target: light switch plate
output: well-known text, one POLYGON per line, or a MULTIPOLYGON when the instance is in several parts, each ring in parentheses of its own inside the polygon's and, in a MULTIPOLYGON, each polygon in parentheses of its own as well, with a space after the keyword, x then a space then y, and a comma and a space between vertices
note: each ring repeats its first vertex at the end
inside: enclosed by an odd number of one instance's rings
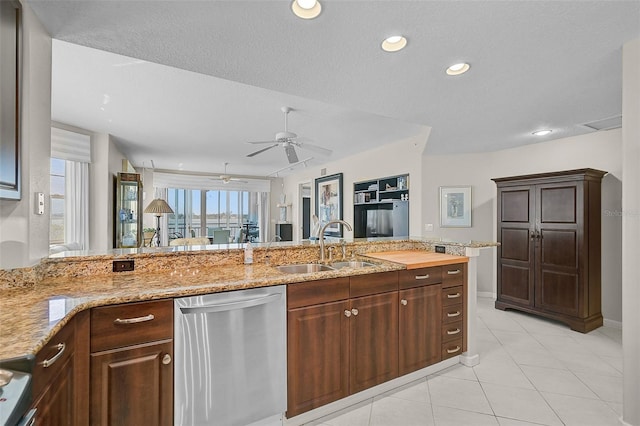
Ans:
POLYGON ((38 215, 44 215, 45 203, 45 194, 41 192, 37 192, 35 195, 36 200, 36 204, 35 208, 37 216, 38 215))
POLYGON ((428 232, 432 232, 434 228, 433 225, 434 224, 425 224, 425 231, 428 232))

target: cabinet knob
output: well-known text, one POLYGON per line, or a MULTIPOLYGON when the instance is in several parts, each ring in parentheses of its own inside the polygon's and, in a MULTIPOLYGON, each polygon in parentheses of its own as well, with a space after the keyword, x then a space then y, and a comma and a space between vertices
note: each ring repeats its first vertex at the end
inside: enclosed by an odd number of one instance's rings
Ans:
POLYGON ((165 354, 162 359, 162 363, 165 365, 167 365, 171 363, 172 361, 172 356, 171 358, 170 354, 165 354))
POLYGON ((408 302, 407 301, 406 299, 402 299, 401 302, 402 305, 405 306, 406 306, 408 302))
POLYGON ((345 309, 344 314, 346 317, 350 317, 352 313, 351 312, 350 310, 346 310, 345 309))
POLYGON ((354 308, 350 311, 352 312, 354 316, 357 316, 359 312, 358 309, 354 308))

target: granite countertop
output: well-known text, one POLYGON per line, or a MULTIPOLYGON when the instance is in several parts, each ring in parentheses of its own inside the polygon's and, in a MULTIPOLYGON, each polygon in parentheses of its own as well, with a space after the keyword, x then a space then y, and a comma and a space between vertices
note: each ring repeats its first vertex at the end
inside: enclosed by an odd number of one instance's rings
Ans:
POLYGON ((194 295, 301 282, 306 281, 405 269, 403 265, 378 260, 375 266, 357 269, 349 268, 305 274, 285 274, 266 264, 246 265, 242 264, 183 268, 178 270, 149 273, 120 274, 74 277, 62 277, 47 279, 32 286, 4 289, 0 301, 0 322, 2 329, 0 336, 0 360, 35 353, 78 312, 92 307, 123 303, 194 295))

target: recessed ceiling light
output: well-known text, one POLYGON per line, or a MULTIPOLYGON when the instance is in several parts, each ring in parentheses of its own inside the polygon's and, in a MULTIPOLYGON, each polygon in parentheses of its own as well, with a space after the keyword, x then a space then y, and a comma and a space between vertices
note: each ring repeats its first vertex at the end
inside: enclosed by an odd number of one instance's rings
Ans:
POLYGON ((462 74, 466 72, 470 69, 470 65, 467 63, 457 63, 447 68, 446 73, 448 75, 454 76, 462 74))
POLYGON ((395 52, 400 50, 404 48, 407 44, 407 39, 400 35, 394 35, 396 36, 391 36, 387 38, 383 41, 381 45, 382 49, 388 52, 395 52))
POLYGON ((533 135, 538 136, 544 136, 549 134, 552 133, 552 130, 546 129, 542 129, 544 130, 539 130, 532 133, 533 135))
POLYGON ((322 7, 319 1, 315 0, 294 0, 291 6, 293 13, 297 16, 303 19, 312 19, 317 17, 321 12, 322 7))

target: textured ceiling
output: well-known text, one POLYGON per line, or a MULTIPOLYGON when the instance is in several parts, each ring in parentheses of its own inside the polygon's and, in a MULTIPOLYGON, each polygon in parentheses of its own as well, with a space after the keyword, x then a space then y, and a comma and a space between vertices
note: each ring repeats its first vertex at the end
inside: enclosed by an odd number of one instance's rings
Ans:
MULTIPOLYGON (((134 164, 146 149, 148 157, 202 155, 192 140, 214 144, 222 155, 214 161, 237 162, 239 172, 250 163, 240 155, 254 148, 243 143, 249 140, 266 140, 283 126, 279 106, 289 104, 301 112, 291 114, 290 129, 336 151, 334 157, 413 135, 427 134, 431 127, 427 151, 433 153, 480 152, 539 142, 530 133, 541 127, 555 129, 551 136, 542 139, 565 137, 591 131, 580 124, 621 114, 621 44, 640 35, 640 1, 324 1, 322 15, 308 22, 292 15, 288 1, 27 1, 55 39, 195 72, 187 73, 149 63, 93 68, 81 57, 73 72, 54 56, 54 72, 71 73, 65 86, 54 77, 54 119, 85 127, 99 120, 100 111, 77 111, 65 105, 75 96, 80 103, 85 93, 99 94, 126 88, 127 93, 112 94, 113 108, 125 108, 119 100, 132 104, 120 118, 96 130, 110 131, 135 153, 134 164), (378 47, 383 37, 400 32, 408 38, 408 48, 394 54, 385 53, 378 47), (460 60, 471 63, 470 73, 450 78, 443 73, 447 66, 460 60)), ((272 163, 261 168, 260 173, 287 165, 279 149, 272 163)))

